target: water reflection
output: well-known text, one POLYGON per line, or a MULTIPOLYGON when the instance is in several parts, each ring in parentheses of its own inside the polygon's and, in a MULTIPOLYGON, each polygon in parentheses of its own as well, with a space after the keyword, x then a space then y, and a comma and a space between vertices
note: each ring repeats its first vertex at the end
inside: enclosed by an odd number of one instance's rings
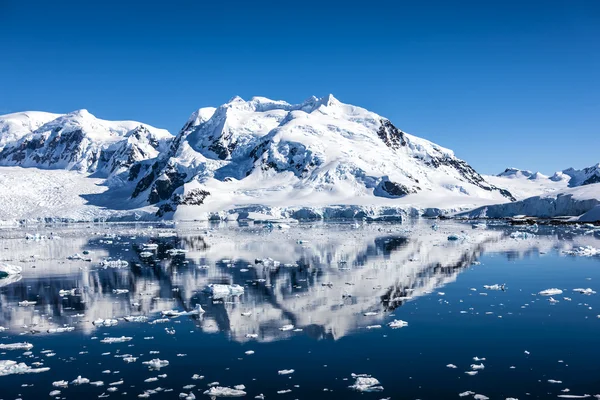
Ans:
POLYGON ((0 279, 0 325, 12 331, 34 333, 65 326, 75 326, 77 330, 90 333, 97 329, 91 321, 143 314, 151 319, 161 318, 160 311, 173 309, 193 310, 199 303, 206 312, 200 316, 190 316, 204 333, 224 332, 234 341, 248 341, 248 335, 258 335, 257 340, 270 341, 284 338, 293 332, 282 332, 279 328, 290 323, 311 337, 337 339, 359 328, 381 321, 385 315, 410 300, 429 293, 455 280, 458 274, 468 268, 485 252, 500 252, 510 259, 556 250, 570 249, 574 245, 598 245, 597 231, 576 228, 546 229, 533 238, 521 240, 510 237, 511 228, 503 226, 471 230, 468 225, 450 222, 441 224, 437 230, 422 222, 414 225, 370 224, 359 226, 352 224, 301 225, 280 229, 257 225, 241 225, 160 227, 117 225, 78 227, 50 227, 55 239, 25 240, 25 230, 5 231, 0 241, 1 259, 24 267, 23 275, 0 279), (239 284, 246 288, 242 296, 216 300, 202 290, 210 283, 239 284), (117 268, 101 265, 102 260, 125 260, 128 266, 117 268), (67 260, 75 254, 85 254, 93 261, 67 260), (460 233, 461 241, 448 241, 449 233, 460 233), (18 306, 22 300, 37 302, 34 306, 18 306), (74 289, 75 295, 60 292, 74 289), (364 317, 367 312, 378 315, 364 317))

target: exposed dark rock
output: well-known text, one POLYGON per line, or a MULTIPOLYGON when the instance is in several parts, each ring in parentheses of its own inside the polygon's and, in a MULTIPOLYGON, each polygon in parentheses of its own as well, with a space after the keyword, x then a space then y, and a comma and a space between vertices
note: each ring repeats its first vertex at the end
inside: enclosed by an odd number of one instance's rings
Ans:
POLYGON ((595 183, 600 183, 600 175, 596 175, 598 174, 592 176, 583 182, 582 185, 587 185, 595 183))
POLYGON ((148 199, 150 204, 155 204, 163 200, 166 200, 170 198, 174 191, 185 183, 186 174, 177 172, 174 168, 172 170, 164 172, 164 177, 155 181, 151 189, 148 199))
POLYGON ((392 148, 397 149, 407 144, 403 132, 395 127, 390 121, 386 119, 381 119, 381 125, 378 131, 378 136, 388 147, 392 148))

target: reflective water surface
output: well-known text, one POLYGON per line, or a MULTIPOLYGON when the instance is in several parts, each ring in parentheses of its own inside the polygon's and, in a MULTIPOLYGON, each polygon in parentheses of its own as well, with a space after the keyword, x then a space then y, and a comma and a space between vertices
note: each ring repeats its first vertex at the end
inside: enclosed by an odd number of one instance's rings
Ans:
POLYGON ((600 281, 600 257, 566 254, 581 245, 600 249, 600 229, 592 226, 544 227, 511 227, 503 224, 473 225, 467 223, 422 221, 414 224, 321 223, 315 224, 225 224, 133 225, 121 224, 46 226, 0 230, 0 262, 23 267, 22 274, 0 278, 0 359, 23 363, 34 371, 0 369, 0 399, 81 398, 86 397, 192 399, 227 393, 210 387, 230 388, 229 394, 288 399, 346 398, 399 399, 482 398, 570 398, 600 393, 600 315, 596 282, 600 281), (210 294, 209 284, 241 285, 243 293, 210 294), (557 287, 562 293, 543 297, 539 291, 557 287), (160 369, 146 363, 156 359, 169 362, 160 369), (376 379, 357 378, 354 374, 364 374, 376 379), (52 385, 64 379, 67 385, 52 385), (400 328, 388 326, 393 320, 400 328))

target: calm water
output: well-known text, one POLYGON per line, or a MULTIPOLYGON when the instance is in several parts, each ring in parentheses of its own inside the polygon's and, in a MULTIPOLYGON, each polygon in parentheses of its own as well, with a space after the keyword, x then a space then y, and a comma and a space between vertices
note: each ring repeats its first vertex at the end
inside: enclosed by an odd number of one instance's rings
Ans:
POLYGON ((435 230, 427 220, 416 224, 303 224, 286 227, 230 224, 218 225, 183 224, 175 226, 123 225, 57 226, 0 230, 0 261, 24 267, 21 279, 0 279, 0 326, 6 328, 0 335, 0 344, 31 342, 32 350, 0 350, 0 360, 14 360, 35 368, 50 367, 46 373, 0 376, 0 399, 44 399, 54 390, 62 391, 54 397, 71 399, 105 397, 128 399, 146 393, 153 399, 178 399, 182 393, 200 398, 214 381, 224 387, 245 386, 246 398, 317 399, 428 399, 457 398, 465 391, 495 399, 539 399, 600 394, 600 294, 583 295, 572 290, 578 288, 600 289, 600 257, 569 256, 564 253, 576 246, 600 247, 600 230, 583 227, 530 229, 526 235, 514 233, 524 229, 500 225, 474 230, 470 224, 442 223, 435 230), (244 286, 244 294, 217 299, 202 290, 210 283, 237 284, 244 286), (364 393, 347 388, 355 382, 351 374, 368 374, 380 381, 382 392, 364 393), (165 310, 190 311, 200 304, 204 314, 182 316, 153 324, 165 310), (92 381, 104 381, 102 386, 68 384, 68 388, 52 387, 56 380, 72 381, 80 375, 92 381), (170 364, 156 371, 142 363, 157 358, 170 364), (560 288, 564 292, 551 298, 537 293, 548 288, 560 288), (108 327, 93 324, 97 319, 118 319, 117 325, 108 327), (131 337, 131 341, 111 344, 101 342, 104 338, 131 337), (395 330, 386 324, 395 319, 406 321, 409 325, 395 330), (126 322, 123 316, 148 316, 148 322, 126 322), (125 260, 128 266, 102 265, 103 260, 125 260), (483 285, 505 284, 505 290, 486 290, 483 285), (39 240, 24 239, 29 232, 47 236, 39 240), (72 332, 49 333, 53 328, 74 327, 72 332), (77 253, 92 261, 67 259, 77 253), (291 374, 280 375, 277 371, 293 369, 291 374), (279 330, 286 325, 294 325, 294 330, 279 330), (36 305, 18 305, 26 299, 36 305), (483 365, 483 369, 472 369, 471 364, 483 365), (447 240, 454 233, 460 240, 447 240), (127 355, 138 359, 126 362, 127 355))

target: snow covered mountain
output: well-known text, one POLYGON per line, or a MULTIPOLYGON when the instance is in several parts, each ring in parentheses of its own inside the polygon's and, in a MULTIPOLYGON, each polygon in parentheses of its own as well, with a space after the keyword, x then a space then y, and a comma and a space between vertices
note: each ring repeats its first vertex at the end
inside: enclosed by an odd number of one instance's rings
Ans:
POLYGON ((515 200, 511 194, 490 184, 467 163, 455 157, 452 151, 399 130, 387 119, 362 108, 342 103, 331 95, 321 98, 312 97, 300 104, 293 105, 256 96, 247 102, 237 96, 221 107, 200 109, 192 115, 166 151, 150 166, 146 163, 140 167, 141 176, 132 196, 160 206, 159 215, 163 216, 175 211, 180 219, 196 218, 201 212, 213 213, 228 209, 248 211, 259 205, 271 209, 284 207, 301 216, 323 217, 324 207, 335 205, 356 206, 355 211, 344 210, 347 216, 364 213, 367 206, 430 208, 451 206, 459 208, 483 202, 498 202, 515 200))
MULTIPOLYGON (((73 196, 58 196, 39 188, 21 197, 34 209, 52 215, 52 199, 64 198, 70 204, 89 208, 72 212, 76 216, 99 214, 104 219, 113 211, 121 218, 128 212, 137 218, 150 213, 159 217, 180 219, 245 218, 257 213, 266 217, 323 218, 346 217, 398 218, 409 215, 438 215, 445 212, 471 209, 481 205, 516 200, 510 192, 487 181, 466 162, 454 156, 452 151, 402 131, 385 118, 362 108, 342 103, 330 95, 321 98, 312 97, 298 105, 256 96, 247 102, 237 96, 218 108, 202 108, 194 112, 177 135, 138 122, 100 120, 84 109, 63 115, 27 112, 0 116, 1 139, 0 166, 29 167, 27 175, 31 182, 52 181, 53 177, 36 175, 59 169, 80 172, 102 182, 76 184, 77 177, 68 184, 86 201, 80 202, 73 196), (89 189, 100 184, 104 190, 89 189)), ((22 211, 5 210, 4 217, 24 218, 22 211)), ((9 170, 10 178, 0 182, 13 182, 20 170, 9 170)), ((62 180, 69 181, 67 176, 59 175, 62 180)), ((34 217, 29 210, 27 218, 34 217)))
POLYGON ((88 172, 103 171, 108 175, 122 172, 135 162, 154 157, 165 147, 165 143, 172 137, 167 131, 132 121, 105 121, 96 118, 86 110, 79 110, 65 115, 34 112, 26 112, 0 116, 0 128, 2 133, 0 137, 0 165, 73 170, 88 172))

